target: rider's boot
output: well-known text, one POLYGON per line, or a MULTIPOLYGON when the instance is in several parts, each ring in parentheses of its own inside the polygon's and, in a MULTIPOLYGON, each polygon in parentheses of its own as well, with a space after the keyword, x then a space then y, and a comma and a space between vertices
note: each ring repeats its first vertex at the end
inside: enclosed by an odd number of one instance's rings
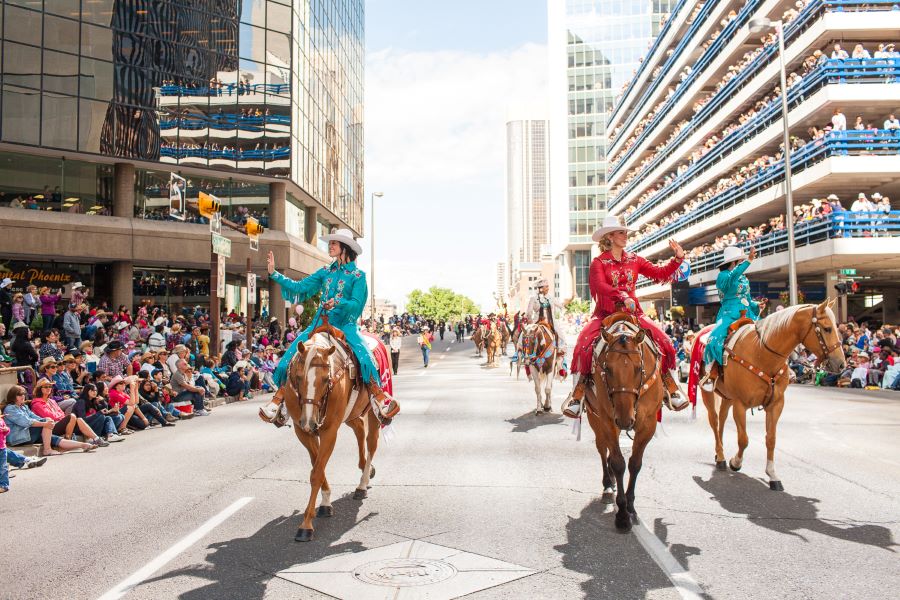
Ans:
POLYGON ((399 413, 400 409, 399 405, 396 400, 384 392, 382 388, 374 382, 370 382, 367 387, 370 397, 374 398, 379 412, 379 419, 382 425, 386 426, 390 424, 394 416, 399 413))
POLYGON ((677 371, 673 369, 668 371, 664 370, 662 376, 665 389, 667 393, 667 404, 670 409, 674 411, 679 411, 688 406, 688 400, 682 392, 677 382, 677 371))
POLYGON ((284 426, 286 421, 283 409, 284 392, 282 387, 279 387, 270 402, 259 409, 259 416, 263 421, 271 423, 278 427, 284 426))
POLYGON ((701 388, 705 391, 710 392, 714 391, 716 381, 720 375, 720 368, 717 362, 713 361, 707 367, 705 378, 701 384, 701 388))
POLYGON ((578 382, 569 396, 564 402, 561 411, 566 416, 575 419, 579 418, 582 412, 584 395, 589 378, 584 375, 580 375, 578 382))

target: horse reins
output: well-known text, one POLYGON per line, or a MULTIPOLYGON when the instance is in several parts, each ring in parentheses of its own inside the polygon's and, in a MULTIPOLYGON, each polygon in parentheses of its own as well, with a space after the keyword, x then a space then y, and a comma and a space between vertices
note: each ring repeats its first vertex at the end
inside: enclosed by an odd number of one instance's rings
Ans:
POLYGON ((327 405, 327 401, 334 387, 334 382, 342 377, 350 365, 350 360, 348 356, 334 371, 331 359, 327 360, 328 372, 328 378, 321 395, 317 397, 306 398, 298 393, 300 406, 307 405, 311 405, 318 409, 320 419, 317 422, 317 427, 321 427, 324 422, 327 405))
POLYGON ((612 404, 612 393, 626 393, 634 395, 638 400, 650 388, 659 376, 659 368, 655 369, 649 378, 645 380, 646 372, 643 351, 638 349, 632 350, 619 350, 611 347, 613 345, 608 343, 606 348, 602 352, 603 360, 601 366, 600 375, 606 388, 608 398, 612 404), (640 356, 640 361, 641 377, 637 388, 617 387, 610 387, 607 378, 607 355, 610 353, 622 354, 627 355, 636 354, 640 356))

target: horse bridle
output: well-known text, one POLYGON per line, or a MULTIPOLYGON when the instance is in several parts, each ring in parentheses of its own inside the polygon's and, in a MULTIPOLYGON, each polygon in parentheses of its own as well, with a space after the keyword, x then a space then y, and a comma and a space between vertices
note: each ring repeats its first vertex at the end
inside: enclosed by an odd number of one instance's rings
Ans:
MULTIPOLYGON (((817 360, 817 364, 827 357, 842 344, 838 341, 830 346, 825 339, 823 331, 816 313, 816 306, 811 304, 812 312, 812 316, 810 326, 802 337, 801 340, 806 338, 812 330, 815 333, 817 340, 820 345, 820 350, 823 351, 823 357, 817 360)), ((787 360, 790 355, 786 355, 775 350, 769 347, 759 330, 758 321, 754 326, 757 336, 765 349, 771 353, 787 360)))
POLYGON ((601 366, 600 375, 606 388, 608 398, 612 404, 612 393, 626 393, 634 395, 637 400, 649 389, 659 375, 659 368, 655 369, 651 376, 645 380, 646 375, 646 371, 644 359, 644 354, 641 349, 627 350, 622 350, 613 348, 611 343, 608 342, 601 355, 603 359, 601 366), (638 388, 616 387, 610 387, 607 377, 607 355, 610 353, 622 354, 627 355, 636 354, 640 356, 640 362, 641 376, 638 388))

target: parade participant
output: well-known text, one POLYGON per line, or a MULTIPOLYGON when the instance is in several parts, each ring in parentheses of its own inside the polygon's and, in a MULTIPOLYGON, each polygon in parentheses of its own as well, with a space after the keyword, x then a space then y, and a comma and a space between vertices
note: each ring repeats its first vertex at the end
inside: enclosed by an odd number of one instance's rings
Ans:
POLYGON ((281 287, 283 299, 294 304, 300 304, 317 293, 321 293, 321 303, 307 329, 298 334, 280 360, 274 374, 274 380, 279 389, 269 403, 260 409, 259 414, 264 421, 273 422, 283 401, 283 390, 289 365, 296 353, 298 345, 306 342, 314 329, 323 323, 322 317, 327 316, 329 324, 343 332, 347 344, 358 361, 361 379, 367 385, 370 396, 376 400, 382 423, 388 423, 399 411, 399 405, 382 390, 379 371, 361 336, 357 322, 360 317, 367 298, 367 287, 365 274, 355 265, 356 257, 362 253, 362 247, 348 229, 339 229, 335 233, 324 236, 322 240, 328 243, 328 254, 334 261, 331 265, 322 268, 303 280, 295 281, 275 270, 274 254, 270 251, 267 258, 267 268, 271 278, 281 287))
MULTIPOLYGON (((537 293, 531 297, 524 314, 520 317, 518 312, 516 316, 516 328, 518 332, 515 347, 520 348, 522 339, 526 332, 536 323, 543 321, 547 323, 554 335, 557 346, 565 356, 567 349, 565 341, 561 339, 556 328, 556 320, 558 313, 564 310, 564 305, 550 295, 550 284, 546 278, 541 278, 536 282, 537 293)), ((563 365, 564 372, 568 370, 564 360, 563 365)), ((514 361, 518 357, 513 357, 514 361)))
POLYGON ((596 303, 592 318, 579 335, 574 354, 572 371, 579 374, 579 379, 572 393, 563 406, 564 415, 576 418, 580 415, 586 386, 590 385, 594 343, 600 332, 603 319, 616 312, 623 310, 637 317, 641 327, 649 333, 662 354, 663 362, 662 377, 667 391, 670 408, 677 410, 687 406, 687 399, 680 393, 677 382, 675 352, 671 339, 650 319, 644 315, 635 295, 636 283, 640 275, 661 283, 669 281, 684 259, 684 250, 676 241, 669 239, 669 246, 676 255, 664 265, 654 264, 634 253, 626 251, 629 228, 621 224, 616 216, 607 216, 591 238, 599 244, 601 252, 591 263, 589 278, 590 292, 596 303))
POLYGON ((756 255, 755 247, 751 249, 748 257, 739 246, 733 245, 724 248, 723 259, 719 265, 720 272, 715 281, 721 305, 718 312, 715 326, 709 335, 704 351, 704 358, 707 374, 701 386, 705 391, 714 391, 715 381, 720 375, 723 362, 724 345, 730 325, 743 316, 757 321, 765 302, 759 304, 751 298, 749 280, 744 274, 756 255))

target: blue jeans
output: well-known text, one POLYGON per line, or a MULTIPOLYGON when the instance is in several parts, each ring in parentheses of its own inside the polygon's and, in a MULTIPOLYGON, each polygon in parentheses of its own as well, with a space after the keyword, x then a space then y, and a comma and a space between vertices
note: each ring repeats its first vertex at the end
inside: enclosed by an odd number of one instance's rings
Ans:
POLYGON ((430 348, 426 347, 428 346, 423 345, 421 348, 423 357, 424 366, 428 366, 429 362, 430 352, 430 348))
POLYGON ((0 488, 9 489, 10 485, 9 476, 9 467, 7 463, 7 456, 8 450, 5 448, 0 449, 0 488))
POLYGON ((173 403, 181 402, 185 400, 191 401, 194 411, 198 411, 204 409, 203 396, 199 393, 195 392, 183 391, 174 398, 173 403))

